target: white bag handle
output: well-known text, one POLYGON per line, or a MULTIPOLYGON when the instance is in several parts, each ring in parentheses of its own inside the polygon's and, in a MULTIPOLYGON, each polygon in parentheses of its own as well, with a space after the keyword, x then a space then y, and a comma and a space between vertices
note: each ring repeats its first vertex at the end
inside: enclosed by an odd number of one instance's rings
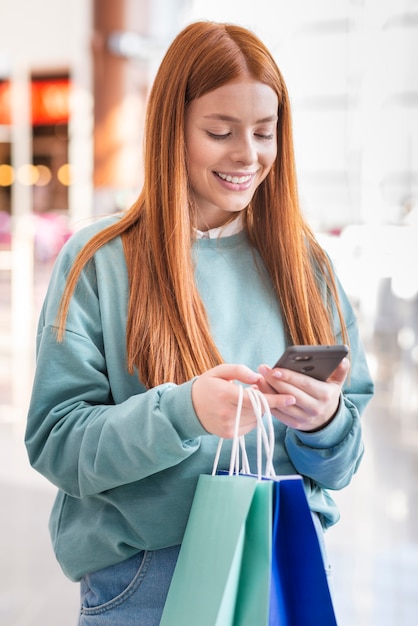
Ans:
MULTIPOLYGON (((272 477, 276 476, 273 464, 273 459, 275 438, 273 420, 269 406, 262 392, 254 388, 246 388, 245 390, 249 396, 257 421, 257 476, 260 481, 262 477, 272 477), (265 471, 263 475, 262 468, 263 448, 266 458, 265 471), (267 425, 267 430, 263 420, 263 410, 267 425)), ((242 385, 238 385, 239 394, 236 415, 230 460, 229 475, 250 474, 251 472, 249 465, 244 436, 238 436, 239 427, 242 409, 243 397, 244 389, 242 385), (242 467, 240 471, 240 449, 242 467)), ((223 438, 220 438, 217 448, 212 472, 212 476, 216 474, 223 442, 223 438)))
POLYGON ((257 420, 257 474, 260 479, 263 474, 266 477, 274 477, 276 474, 273 463, 275 439, 273 420, 269 406, 263 393, 256 389, 252 388, 246 388, 248 394, 254 410, 257 420), (264 473, 262 471, 262 467, 263 445, 266 458, 266 463, 264 473), (267 430, 263 420, 263 414, 267 424, 267 430))

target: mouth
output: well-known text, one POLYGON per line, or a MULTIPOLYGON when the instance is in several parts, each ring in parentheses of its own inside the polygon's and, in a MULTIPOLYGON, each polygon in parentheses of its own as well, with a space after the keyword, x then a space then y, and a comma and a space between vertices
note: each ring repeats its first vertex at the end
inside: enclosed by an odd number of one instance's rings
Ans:
POLYGON ((251 182, 252 178, 253 178, 254 174, 240 175, 234 175, 226 174, 219 172, 214 172, 214 174, 222 180, 223 180, 229 183, 242 185, 251 182))

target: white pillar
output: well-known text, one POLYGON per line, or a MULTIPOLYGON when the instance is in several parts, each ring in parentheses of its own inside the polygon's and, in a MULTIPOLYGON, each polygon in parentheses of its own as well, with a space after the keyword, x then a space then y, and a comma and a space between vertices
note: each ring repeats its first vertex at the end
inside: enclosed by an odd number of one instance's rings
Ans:
POLYGON ((74 39, 73 46, 74 54, 70 76, 71 90, 69 132, 69 159, 73 180, 69 188, 69 215, 70 225, 75 229, 86 224, 86 218, 90 218, 93 214, 93 147, 94 115, 91 43, 92 29, 92 7, 90 2, 79 1, 72 6, 78 27, 73 34, 74 39))
POLYGON ((12 382, 12 406, 17 418, 25 417, 31 388, 33 372, 33 346, 34 342, 33 321, 33 260, 34 238, 32 214, 32 187, 24 182, 21 176, 22 166, 27 166, 32 163, 30 97, 30 77, 28 67, 23 62, 17 62, 12 69, 11 82, 11 108, 12 116, 11 139, 11 160, 16 175, 12 190, 12 223, 11 304, 12 364, 11 378, 12 382))

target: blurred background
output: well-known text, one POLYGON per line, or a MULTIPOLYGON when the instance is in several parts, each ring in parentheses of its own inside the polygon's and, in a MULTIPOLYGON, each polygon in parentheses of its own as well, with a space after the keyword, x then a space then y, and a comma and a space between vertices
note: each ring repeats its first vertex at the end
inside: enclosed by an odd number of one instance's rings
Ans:
POLYGON ((36 321, 56 254, 71 233, 97 217, 129 206, 141 187, 142 175, 142 134, 147 93, 162 55, 178 31, 190 21, 201 18, 236 22, 252 29, 269 45, 287 82, 292 101, 297 165, 302 205, 308 219, 331 256, 358 315, 370 366, 376 382, 376 396, 364 415, 366 456, 351 486, 334 495, 341 509, 341 522, 327 534, 339 626, 413 626, 418 615, 418 203, 418 0, 229 0, 7 0, 0 1, 0 623, 5 626, 73 626, 77 619, 78 587, 64 578, 52 553, 46 527, 55 489, 28 467, 23 441, 27 406, 33 374, 36 321))

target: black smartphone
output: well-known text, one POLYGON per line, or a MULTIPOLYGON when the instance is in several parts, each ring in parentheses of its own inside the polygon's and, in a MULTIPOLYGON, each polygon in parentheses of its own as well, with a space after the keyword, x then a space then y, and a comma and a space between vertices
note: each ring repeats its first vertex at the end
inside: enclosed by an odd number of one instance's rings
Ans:
POLYGON ((287 348, 274 367, 285 368, 305 374, 321 381, 325 381, 336 368, 349 351, 347 345, 294 345, 287 348))

